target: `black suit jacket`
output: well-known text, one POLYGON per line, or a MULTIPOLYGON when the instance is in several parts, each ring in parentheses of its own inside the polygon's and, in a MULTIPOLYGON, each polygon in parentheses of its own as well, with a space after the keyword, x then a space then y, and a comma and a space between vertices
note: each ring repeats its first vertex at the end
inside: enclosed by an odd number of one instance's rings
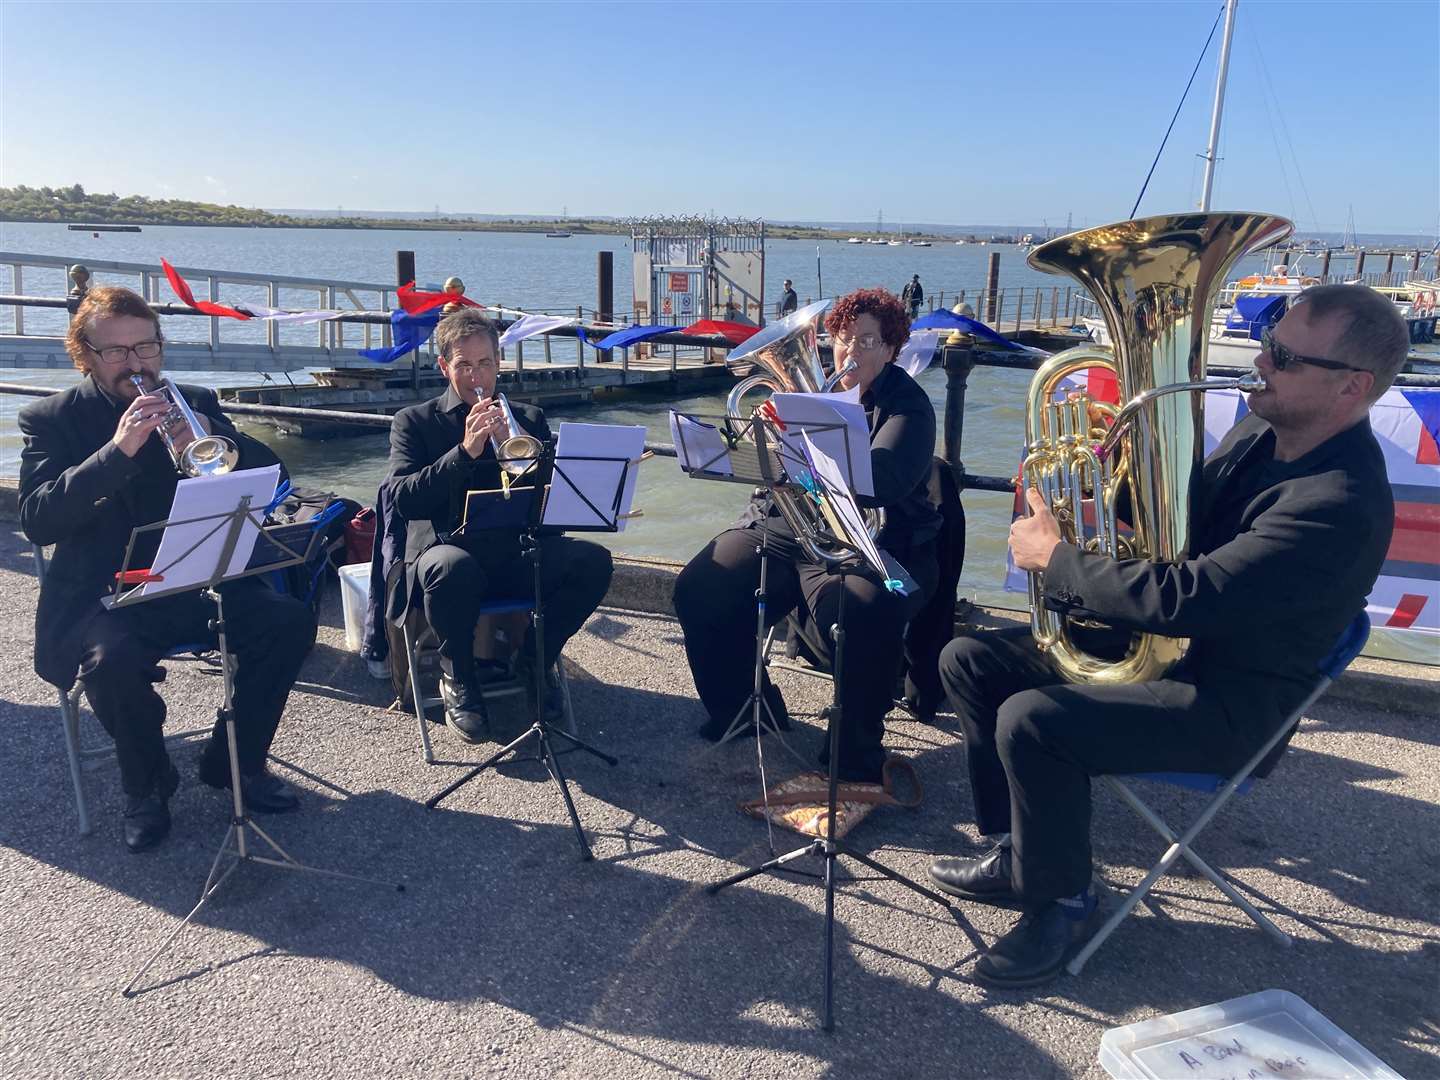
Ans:
POLYGON ((1068 545, 1058 546, 1043 576, 1046 605, 1072 616, 1094 618, 1129 629, 1191 638, 1191 650, 1174 676, 1218 697, 1236 727, 1258 744, 1313 688, 1319 661, 1332 649, 1345 626, 1362 608, 1384 562, 1393 529, 1394 507, 1382 453, 1366 418, 1290 464, 1273 461, 1274 436, 1266 422, 1252 414, 1235 426, 1204 465, 1190 560, 1168 564, 1112 559, 1068 545))
MULTIPOLYGON (((391 428, 390 483, 394 509, 407 523, 405 554, 406 570, 388 604, 393 618, 408 610, 409 598, 415 595, 414 564, 419 555, 462 524, 465 492, 500 488, 499 467, 492 447, 488 443, 480 457, 472 460, 460 446, 469 406, 449 387, 441 396, 397 412, 391 428)), ((552 436, 541 409, 532 405, 511 402, 512 412, 522 430, 548 443, 552 436)))
MULTIPOLYGON (((24 440, 20 473, 20 516, 23 533, 35 544, 55 545, 36 613, 35 671, 45 680, 67 690, 74 683, 86 628, 101 609, 100 599, 111 591, 133 528, 165 519, 169 512, 179 476, 159 437, 151 437, 132 459, 110 442, 123 409, 104 395, 88 375, 75 387, 28 404, 17 417, 24 440)), ((179 387, 195 412, 208 418, 212 432, 234 439, 241 452, 239 468, 264 467, 279 460, 263 443, 239 434, 221 411, 213 390, 184 384, 179 387)), ((133 566, 146 566, 159 543, 159 529, 132 556, 133 566)))

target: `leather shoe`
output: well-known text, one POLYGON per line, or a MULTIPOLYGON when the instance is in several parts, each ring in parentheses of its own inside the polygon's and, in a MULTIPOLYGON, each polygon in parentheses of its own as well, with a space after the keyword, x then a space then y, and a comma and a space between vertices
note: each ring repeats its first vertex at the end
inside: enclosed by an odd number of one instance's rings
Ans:
POLYGON ((168 800, 178 788, 179 772, 167 761, 164 772, 147 795, 128 798, 122 821, 123 842, 131 853, 141 853, 157 847, 171 830, 171 818, 168 808, 168 800))
POLYGON ((1024 915, 1012 930, 1000 938, 980 960, 975 969, 975 978, 985 986, 1000 989, 1031 987, 1049 982, 1059 975, 1068 961, 1098 929, 1103 920, 1102 905, 1097 901, 1093 910, 1083 918, 1072 918, 1059 903, 1051 902, 1035 912, 1024 915))
POLYGON ((980 858, 943 858, 935 860, 929 868, 929 876, 938 889, 953 896, 986 903, 1011 904, 1019 901, 1012 884, 1010 846, 1008 842, 996 845, 980 858))
POLYGON ((467 743, 476 744, 487 741, 489 728, 489 714, 483 694, 476 680, 455 677, 442 672, 440 682, 446 725, 467 743))
MULTIPOLYGON (((281 779, 263 767, 259 772, 249 775, 241 774, 241 795, 247 811, 265 814, 288 813, 298 808, 301 802, 293 789, 281 779)), ((212 759, 203 759, 200 771, 201 781, 211 787, 218 789, 228 789, 232 786, 228 762, 218 769, 212 759)))

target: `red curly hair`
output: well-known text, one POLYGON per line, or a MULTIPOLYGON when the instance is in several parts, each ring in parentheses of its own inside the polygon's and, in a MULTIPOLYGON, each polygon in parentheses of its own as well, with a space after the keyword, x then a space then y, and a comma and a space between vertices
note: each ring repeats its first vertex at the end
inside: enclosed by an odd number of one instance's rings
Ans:
POLYGON ((832 336, 850 326, 860 315, 869 314, 880 323, 882 342, 898 351, 910 335, 910 319, 900 299, 886 289, 880 288, 857 289, 837 300, 826 315, 825 326, 832 336))

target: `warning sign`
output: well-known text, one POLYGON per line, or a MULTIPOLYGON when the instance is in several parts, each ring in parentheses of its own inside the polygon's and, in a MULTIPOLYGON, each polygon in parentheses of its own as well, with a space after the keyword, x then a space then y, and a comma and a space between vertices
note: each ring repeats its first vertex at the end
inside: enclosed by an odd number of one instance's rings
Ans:
POLYGON ((669 292, 680 294, 690 292, 690 274, 682 272, 671 272, 669 275, 669 292))

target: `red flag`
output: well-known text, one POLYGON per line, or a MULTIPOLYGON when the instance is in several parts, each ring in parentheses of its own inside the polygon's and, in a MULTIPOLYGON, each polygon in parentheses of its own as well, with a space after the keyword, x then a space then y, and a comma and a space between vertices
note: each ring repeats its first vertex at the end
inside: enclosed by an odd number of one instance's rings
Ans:
POLYGON ((233 318, 247 321, 251 316, 233 308, 207 301, 197 301, 194 297, 191 288, 168 261, 162 258, 161 264, 173 291, 184 304, 205 314, 233 318))
POLYGON ((727 321, 706 319, 696 322, 683 329, 685 334, 723 336, 733 345, 739 345, 759 331, 759 327, 727 321))
POLYGON ((415 281, 397 287, 396 291, 398 303, 405 312, 411 315, 421 314, 450 303, 483 309, 484 305, 479 304, 460 293, 456 293, 420 291, 415 288, 415 281))

